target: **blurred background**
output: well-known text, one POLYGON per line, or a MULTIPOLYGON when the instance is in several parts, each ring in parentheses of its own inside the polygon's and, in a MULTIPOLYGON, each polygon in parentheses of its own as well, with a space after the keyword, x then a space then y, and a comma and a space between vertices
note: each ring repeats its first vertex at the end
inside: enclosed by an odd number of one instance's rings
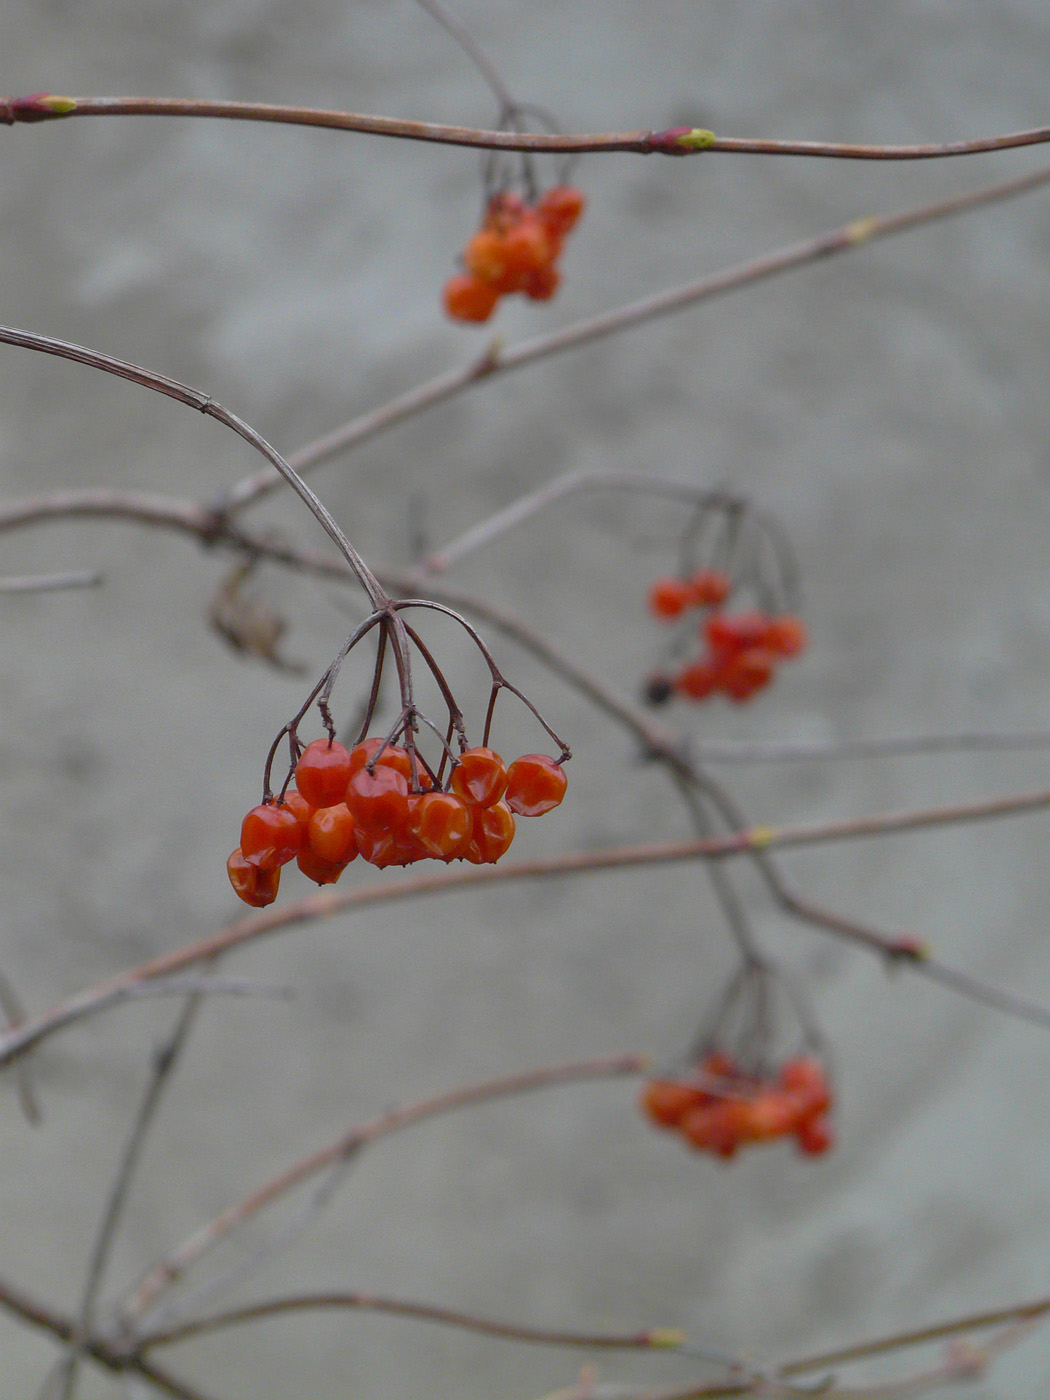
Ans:
MULTIPOLYGON (((477 387, 316 472, 312 482, 371 564, 402 565, 529 489, 572 469, 634 470, 743 491, 782 520, 800 561, 812 650, 751 707, 674 708, 666 719, 694 740, 807 740, 1044 727, 1050 671, 1047 193, 863 249, 477 387)), ((681 1326, 696 1344, 778 1358, 1050 1292, 1049 1038, 789 922, 742 867, 738 882, 763 945, 807 987, 835 1058, 839 1148, 817 1162, 779 1146, 723 1167, 644 1125, 629 1081, 573 1087, 446 1117, 385 1141, 360 1159, 325 1217, 225 1301, 308 1289, 361 1288, 529 1323, 586 1330, 681 1326)), ((479 160, 473 152, 271 126, 130 117, 5 128, 0 136, 0 320, 128 358, 205 390, 287 452, 428 377, 482 353, 832 227, 1040 167, 1040 150, 902 166, 735 157, 589 157, 574 173, 591 203, 563 258, 564 287, 546 307, 509 300, 482 331, 446 321, 439 294, 480 211, 479 160)), ((201 1223, 293 1160, 388 1106, 512 1069, 618 1050, 679 1054, 732 968, 732 953, 703 871, 680 865, 392 905, 285 933, 230 960, 227 973, 295 989, 293 1000, 209 1002, 157 1122, 107 1279, 111 1295, 201 1223)), ((0 599, 0 966, 32 1012, 237 916, 224 865, 272 739, 310 683, 234 656, 205 620, 231 559, 135 526, 81 521, 3 535, 0 574, 102 568, 102 590, 0 599)), ((581 0, 542 6, 455 0, 455 8, 520 98, 549 108, 570 132, 699 125, 729 135, 904 142, 988 136, 1045 122, 1050 15, 1032 0, 964 8, 931 0, 854 3, 581 0)), ((0 10, 0 91, 254 99, 490 126, 495 103, 453 42, 410 0, 7 0, 0 10)), ((99 1018, 51 1041, 33 1061, 44 1123, 25 1124, 11 1083, 4 1088, 0 1275, 74 1311, 94 1231, 155 1048, 177 1008, 153 1001, 99 1018)), ((928 940, 942 959, 1036 998, 1050 996, 1045 817, 788 852, 782 864, 798 888, 844 914, 928 940)), ((0 349, 0 465, 6 498, 92 485, 208 500, 261 462, 219 425, 126 383, 22 350, 0 349)), ((221 1399, 288 1395, 528 1400, 571 1382, 586 1355, 514 1345, 384 1318, 330 1314, 247 1328, 168 1353, 167 1363, 221 1399)), ((466 561, 447 581, 515 611, 629 700, 660 651, 645 588, 674 563, 679 509, 593 496, 566 504, 466 561)), ((574 746, 569 797, 561 811, 519 833, 517 856, 689 835, 668 783, 626 736, 504 639, 492 637, 500 662, 574 746)), ((1050 786, 1050 754, 1035 751, 719 768, 752 822, 816 822, 1050 786)), ((266 570, 257 587, 290 622, 283 650, 318 675, 353 623, 336 590, 266 570)), ((55 1353, 42 1336, 0 1315, 0 1393, 35 1396, 55 1353)), ((1050 1339, 1040 1332, 968 1391, 984 1400, 1037 1392, 1050 1373, 1050 1339)), ((683 1358, 601 1357, 603 1378, 682 1386, 705 1373, 683 1358)), ((302 507, 278 494, 251 516, 314 548, 326 543, 302 507)), ((199 1267, 190 1288, 251 1253, 295 1213, 293 1202, 199 1267)), ((545 747, 527 714, 507 706, 495 739, 505 754, 545 747)), ((83 1400, 122 1393, 93 1370, 80 1377, 83 1400)), ((451 638, 447 653, 468 694, 477 677, 451 638)), ((348 673, 337 694, 348 717, 364 681, 348 673)))

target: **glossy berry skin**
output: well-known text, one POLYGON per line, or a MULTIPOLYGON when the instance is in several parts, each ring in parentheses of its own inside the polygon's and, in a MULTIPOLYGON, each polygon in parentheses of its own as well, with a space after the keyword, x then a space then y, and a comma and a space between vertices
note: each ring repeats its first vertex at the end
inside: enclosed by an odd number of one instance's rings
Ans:
POLYGON ((474 827, 472 809, 460 798, 452 793, 442 792, 429 792, 410 796, 407 829, 420 845, 426 855, 448 861, 461 856, 472 838, 474 827))
POLYGON ((308 845, 304 845, 300 850, 296 859, 298 867, 306 878, 319 885, 336 884, 346 867, 345 863, 329 861, 318 855, 308 845))
POLYGON ((567 788, 567 779, 563 769, 552 757, 540 754, 529 754, 516 759, 508 768, 505 801, 512 812, 524 816, 543 815, 561 803, 567 788))
POLYGON ((346 789, 346 804, 361 832, 401 834, 405 829, 408 815, 408 782, 404 775, 392 767, 378 763, 373 774, 363 766, 351 776, 346 789))
POLYGON ((295 781, 300 794, 313 808, 325 808, 342 801, 350 774, 351 751, 338 742, 320 739, 308 744, 295 767, 295 781))
POLYGON ((306 831, 306 842, 314 854, 329 862, 345 865, 357 856, 356 827, 354 819, 346 805, 341 803, 318 809, 313 813, 306 831))
POLYGON ((302 841, 302 829, 289 806, 279 807, 271 803, 253 808, 245 817, 242 824, 240 849, 248 863, 266 871, 272 871, 296 857, 302 841))
POLYGON ((473 835, 461 858, 475 864, 496 863, 509 849, 515 835, 515 818, 506 802, 500 801, 489 808, 473 808, 473 835))
POLYGON ((455 275, 445 284, 443 298, 445 310, 451 319, 468 323, 484 323, 490 319, 499 299, 499 293, 493 284, 467 274, 455 275))
POLYGON ((375 768, 382 766, 391 768, 401 773, 407 780, 411 779, 412 770, 411 759, 406 749, 401 746, 393 744, 386 744, 382 737, 374 736, 365 739, 355 746, 350 754, 350 778, 362 768, 370 764, 375 768))
POLYGON ((280 877, 280 869, 264 870, 248 861, 238 847, 230 856, 227 863, 227 873, 234 891, 241 900, 253 907, 266 907, 277 899, 280 877))
POLYGON ((466 803, 480 807, 490 807, 502 797, 507 785, 508 774, 499 755, 489 748, 480 746, 464 750, 450 776, 450 790, 466 803))
POLYGON ((278 804, 278 809, 286 809, 292 812, 300 826, 305 830, 314 811, 314 807, 294 788, 289 788, 278 804))

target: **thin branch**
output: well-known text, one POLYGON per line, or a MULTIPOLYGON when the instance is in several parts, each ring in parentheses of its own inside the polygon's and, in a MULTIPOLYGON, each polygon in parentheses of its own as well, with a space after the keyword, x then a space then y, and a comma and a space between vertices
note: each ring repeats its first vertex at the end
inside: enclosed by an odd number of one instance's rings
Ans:
POLYGON ((200 993, 192 993, 184 1002, 167 1041, 154 1053, 150 1076, 110 1189, 91 1251, 78 1313, 67 1352, 60 1365, 57 1381, 60 1400, 68 1400, 74 1394, 77 1364, 86 1351, 94 1323, 95 1305, 130 1190, 150 1129, 159 1109, 163 1095, 187 1041, 201 1004, 200 993))
POLYGON ((514 100, 497 69, 475 40, 469 28, 453 14, 438 0, 417 0, 418 4, 449 34, 479 72, 493 93, 502 108, 506 109, 514 107, 514 100))
POLYGON ((568 135, 489 130, 322 109, 260 103, 145 97, 91 97, 38 93, 24 97, 0 98, 0 124, 31 123, 73 117, 108 116, 156 116, 226 119, 318 127, 400 139, 494 150, 565 154, 629 152, 680 157, 710 152, 889 161, 934 159, 1013 149, 1050 142, 1050 127, 1042 127, 973 140, 916 144, 875 144, 720 137, 703 128, 678 127, 660 131, 644 130, 616 133, 568 135))
MULTIPOLYGON (((45 1036, 120 1005, 145 999, 209 995, 286 997, 291 994, 287 988, 212 976, 161 975, 154 979, 129 979, 124 975, 98 988, 91 995, 77 994, 43 1018, 23 1018, 0 1034, 0 1047, 8 1036, 18 1040, 28 1033, 28 1043, 20 1043, 14 1054, 15 1059, 42 1039, 33 1029, 42 1029, 41 1019, 49 1021, 45 1036)), ((194 963, 207 962, 210 954, 181 964, 174 972, 194 963)), ((5 1062, 0 1049, 0 1067, 5 1062)))
POLYGON ((821 742, 775 741, 705 741, 696 747, 704 761, 709 763, 750 764, 817 761, 823 762, 959 752, 991 752, 1050 748, 1050 729, 1002 733, 991 731, 965 731, 953 734, 932 734, 821 742))
POLYGON ((266 458, 304 503, 339 549, 375 608, 383 607, 388 600, 381 586, 324 504, 274 447, 246 422, 204 393, 169 377, 115 357, 63 340, 0 325, 0 343, 33 350, 86 365, 152 390, 215 419, 230 429, 266 458))
MULTIPOLYGON (((86 1343, 85 1354, 103 1369, 120 1376, 135 1375, 151 1383, 174 1400, 212 1400, 205 1392, 184 1382, 147 1358, 131 1356, 107 1339, 93 1335, 86 1343)), ((74 1333, 74 1324, 71 1318, 58 1312, 5 1280, 0 1279, 0 1309, 26 1324, 49 1334, 60 1342, 68 1344, 74 1333)))
POLYGON ((87 588, 100 586, 104 581, 104 575, 97 571, 79 570, 48 574, 0 577, 0 594, 33 593, 87 588))
POLYGON ((334 1163, 344 1160, 379 1139, 429 1118, 493 1100, 592 1079, 639 1075, 649 1065, 645 1055, 621 1053, 587 1060, 557 1064, 471 1084, 385 1112, 303 1158, 200 1228, 146 1274, 124 1303, 123 1316, 129 1324, 139 1318, 160 1292, 170 1286, 194 1263, 223 1238, 298 1184, 334 1163))
MULTIPOLYGON (((584 852, 413 877, 336 892, 316 893, 290 904, 236 922, 200 940, 171 951, 92 988, 84 989, 57 1007, 0 1032, 0 1067, 16 1060, 56 1032, 137 996, 183 995, 194 986, 172 974, 273 933, 368 906, 523 879, 546 878, 673 863, 763 855, 770 850, 896 834, 927 828, 1036 813, 1050 808, 1050 789, 973 803, 796 827, 755 826, 725 835, 686 841, 645 844, 584 852)), ((977 1000, 1042 1025, 1050 1024, 1050 1009, 985 984, 931 957, 924 943, 912 936, 889 936, 806 903, 779 884, 783 904, 790 913, 977 1000)), ((258 988, 208 979, 199 989, 241 993, 258 988)))
MULTIPOLYGON (((481 358, 455 370, 443 372, 379 408, 359 416, 294 455, 289 460, 300 473, 366 441, 389 428, 490 377, 518 369, 555 354, 578 347, 746 287, 788 271, 933 222, 1028 193, 1050 183, 1050 168, 958 196, 885 216, 862 217, 808 239, 574 323, 504 350, 495 341, 481 358)), ((225 509, 238 511, 278 487, 270 472, 243 478, 224 496, 225 509)))
POLYGON ((275 1298, 187 1321, 162 1331, 152 1331, 141 1339, 136 1354, 178 1343, 199 1335, 291 1312, 325 1310, 363 1310, 445 1325, 510 1341, 593 1350, 677 1350, 684 1342, 684 1335, 675 1329, 654 1328, 628 1334, 583 1333, 532 1327, 483 1317, 444 1307, 357 1291, 332 1291, 275 1298))

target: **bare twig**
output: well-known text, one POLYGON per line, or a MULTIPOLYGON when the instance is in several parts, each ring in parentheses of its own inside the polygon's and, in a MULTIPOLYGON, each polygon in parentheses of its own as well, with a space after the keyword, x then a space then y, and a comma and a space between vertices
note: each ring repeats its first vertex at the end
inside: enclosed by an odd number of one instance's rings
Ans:
POLYGON ((151 1331, 141 1339, 137 1354, 184 1341, 195 1336, 290 1312, 324 1310, 363 1310, 441 1324, 510 1341, 593 1350, 676 1350, 684 1344, 684 1335, 673 1328, 652 1328, 629 1334, 584 1333, 533 1327, 483 1317, 449 1308, 359 1291, 332 1291, 271 1299, 184 1322, 161 1331, 151 1331))
POLYGON ((916 144, 874 144, 722 137, 702 128, 678 127, 666 130, 577 135, 558 135, 485 130, 340 111, 258 103, 146 97, 90 97, 39 93, 24 97, 0 98, 0 124, 31 123, 73 117, 108 116, 161 116, 191 118, 214 118, 309 126, 401 139, 495 150, 564 154, 627 152, 681 156, 712 152, 888 161, 934 159, 1005 150, 1050 142, 1050 128, 1042 127, 973 140, 916 144))
POLYGON ((60 1400, 68 1400, 74 1393, 78 1360, 85 1354, 94 1323, 95 1305, 116 1234, 149 1131, 159 1109, 162 1097, 191 1031, 200 1006, 200 993, 188 996, 165 1043, 154 1054, 149 1079, 111 1186, 91 1251, 78 1313, 66 1355, 60 1364, 57 1380, 60 1400))
POLYGON ((79 589, 99 586, 105 581, 102 572, 82 570, 48 574, 21 576, 9 576, 0 578, 0 594, 32 593, 79 589))
POLYGON ((644 1055, 623 1053, 586 1060, 547 1066, 465 1086, 385 1112, 378 1117, 356 1127, 329 1144, 294 1163, 196 1231, 148 1273, 126 1299, 122 1313, 126 1323, 132 1327, 162 1290, 171 1286, 194 1263, 223 1238, 294 1187, 329 1166, 352 1155, 378 1139, 432 1117, 493 1100, 597 1078, 639 1075, 649 1063, 644 1055))
MULTIPOLYGON (((196 1386, 184 1382, 148 1358, 130 1355, 121 1347, 102 1337, 93 1336, 86 1340, 85 1354, 100 1367, 118 1376, 139 1376, 175 1400, 211 1400, 210 1396, 196 1386)), ((58 1312, 5 1280, 0 1279, 0 1309, 24 1323, 48 1334, 60 1342, 68 1344, 74 1333, 74 1324, 71 1318, 58 1312)))
MULTIPOLYGON (((495 342, 481 358, 455 370, 443 372, 375 410, 368 411, 295 454, 288 460, 301 473, 486 379, 584 345, 812 263, 853 250, 864 244, 1034 191, 1050 182, 1050 168, 985 187, 976 191, 890 215, 860 218, 811 238, 574 323, 504 350, 495 342)), ((271 473, 260 473, 245 478, 228 491, 223 501, 228 512, 241 509, 278 487, 271 473)))

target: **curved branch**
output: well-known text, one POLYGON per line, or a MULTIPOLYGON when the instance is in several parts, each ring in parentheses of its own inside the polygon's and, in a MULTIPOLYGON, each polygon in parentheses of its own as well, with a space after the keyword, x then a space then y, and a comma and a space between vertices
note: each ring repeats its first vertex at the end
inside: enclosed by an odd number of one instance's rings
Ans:
MULTIPOLYGON (((288 462, 302 473, 489 378, 590 343, 809 264, 854 250, 859 246, 1034 191, 1050 183, 1050 167, 1016 179, 996 183, 968 193, 885 216, 862 217, 802 241, 584 319, 506 349, 494 342, 480 358, 461 367, 439 374, 376 409, 367 411, 292 455, 288 462)), ((280 484, 268 472, 246 477, 232 487, 223 500, 227 511, 239 510, 268 494, 280 484)))

